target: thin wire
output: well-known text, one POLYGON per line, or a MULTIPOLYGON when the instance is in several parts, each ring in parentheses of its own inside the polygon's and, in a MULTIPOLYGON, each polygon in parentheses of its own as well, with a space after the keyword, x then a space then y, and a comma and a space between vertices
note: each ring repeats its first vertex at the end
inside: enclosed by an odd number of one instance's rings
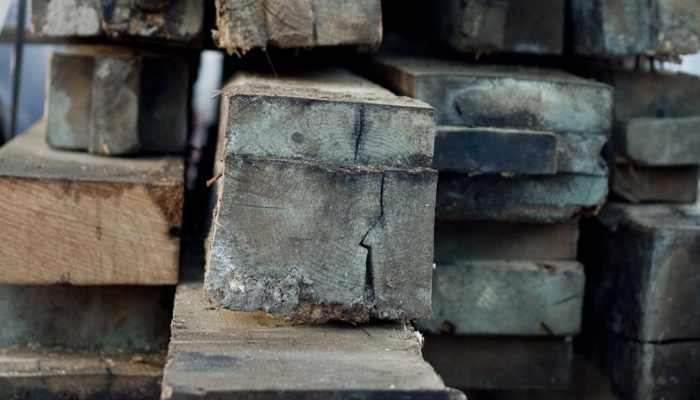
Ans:
POLYGON ((17 20, 16 35, 11 67, 13 76, 12 97, 11 123, 9 133, 9 139, 13 138, 16 134, 18 113, 19 104, 18 104, 21 73, 24 41, 26 4, 26 0, 18 0, 17 7, 17 20))

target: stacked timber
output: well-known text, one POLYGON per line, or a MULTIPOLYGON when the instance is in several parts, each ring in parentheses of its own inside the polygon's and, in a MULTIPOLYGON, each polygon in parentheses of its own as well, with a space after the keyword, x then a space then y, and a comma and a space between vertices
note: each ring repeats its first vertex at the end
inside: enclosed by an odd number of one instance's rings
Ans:
POLYGON ((394 320, 424 318, 430 315, 433 226, 437 172, 430 168, 433 153, 434 109, 421 101, 400 97, 344 69, 329 69, 278 78, 252 73, 240 73, 222 90, 222 102, 216 208, 208 245, 206 288, 211 299, 223 307, 239 311, 260 310, 301 322, 322 322, 333 320, 364 322, 371 317, 394 320))
POLYGON ((0 313, 5 323, 0 333, 0 394, 13 398, 85 398, 105 395, 120 398, 158 398, 174 292, 178 279, 184 196, 184 154, 188 130, 191 62, 183 44, 198 51, 195 36, 201 36, 203 4, 189 1, 55 1, 33 2, 33 25, 39 37, 59 36, 69 41, 82 36, 102 44, 110 37, 120 40, 148 38, 179 47, 177 52, 107 45, 72 47, 52 55, 49 63, 44 118, 0 149, 0 293, 0 313))
POLYGON ((430 43, 431 47, 445 48, 452 52, 477 55, 488 54, 531 55, 561 55, 564 51, 566 0, 445 0, 430 2, 419 0, 385 0, 383 4, 387 14, 389 29, 393 28, 414 41, 430 43))
POLYGON ((615 108, 612 140, 604 151, 611 173, 610 190, 615 201, 609 202, 598 216, 582 226, 581 258, 586 266, 587 282, 584 322, 586 333, 584 337, 588 353, 611 378, 615 390, 625 399, 694 399, 700 391, 700 335, 695 311, 700 303, 700 273, 694 258, 698 250, 700 224, 697 201, 700 154, 697 132, 700 127, 700 77, 656 70, 654 60, 677 59, 679 55, 700 51, 700 2, 684 0, 660 0, 651 2, 626 0, 617 2, 595 1, 573 1, 571 5, 572 37, 571 48, 578 54, 607 60, 598 60, 588 73, 613 86, 615 93, 615 108), (641 62, 642 57, 650 57, 651 63, 641 62))
POLYGON ((405 320, 430 316, 433 227, 437 172, 429 168, 433 155, 434 109, 420 101, 400 97, 344 69, 322 69, 278 77, 241 71, 223 88, 217 162, 217 194, 212 226, 206 248, 206 274, 179 283, 175 299, 171 341, 162 389, 162 399, 215 398, 404 398, 463 399, 461 392, 449 390, 421 354, 422 337, 405 320), (371 318, 392 321, 354 326, 371 318), (354 324, 323 324, 340 320, 354 324))
POLYGON ((357 45, 378 47, 382 38, 382 13, 380 0, 216 0, 216 22, 217 30, 213 31, 213 38, 217 45, 231 54, 243 55, 250 50, 257 48, 265 49, 269 46, 281 48, 304 48, 324 46, 357 45))
POLYGON ((610 375, 616 388, 625 398, 636 399, 658 398, 691 399, 700 391, 700 334, 695 311, 700 304, 700 275, 694 258, 698 250, 700 223, 697 198, 700 151, 697 134, 700 127, 700 105, 696 96, 700 89, 700 77, 653 71, 609 69, 598 73, 599 77, 615 87, 615 128, 607 156, 611 171, 611 190, 617 201, 608 203, 603 211, 583 232, 588 280, 586 322, 593 338, 589 340, 591 354, 610 375))
POLYGON ((700 77, 678 73, 635 71, 606 71, 599 74, 600 79, 610 83, 615 89, 615 126, 612 143, 607 156, 611 171, 611 190, 618 198, 631 203, 661 202, 666 203, 694 203, 697 197, 698 169, 700 162, 700 139, 696 133, 700 128, 700 100, 697 95, 700 91, 700 77))
POLYGON ((599 154, 610 133, 612 117, 612 90, 608 86, 558 71, 515 67, 475 65, 434 59, 388 56, 375 57, 376 74, 394 90, 428 102, 438 110, 433 167, 440 172, 437 191, 432 318, 416 322, 419 329, 428 332, 424 354, 450 386, 467 389, 521 389, 565 386, 569 383, 572 355, 572 336, 580 332, 584 282, 583 266, 576 261, 579 216, 595 213, 607 196, 607 170, 599 154), (504 365, 514 366, 504 374, 504 365))
POLYGON ((629 0, 614 1, 598 0, 571 0, 570 11, 572 50, 577 54, 596 57, 609 58, 628 56, 650 56, 658 58, 674 58, 682 54, 692 54, 700 51, 700 4, 695 0, 659 0, 651 1, 629 0))
POLYGON ((467 400, 462 393, 447 388, 432 368, 421 356, 421 337, 407 324, 396 322, 375 325, 357 326, 333 324, 317 325, 290 325, 281 317, 271 316, 262 312, 252 313, 229 310, 212 306, 203 294, 201 276, 197 279, 180 283, 175 297, 169 358, 164 374, 161 399, 168 400, 200 398, 252 399, 278 399, 283 398, 306 399, 365 398, 457 400, 467 400))
POLYGON ((696 312, 700 306, 700 274, 697 267, 697 256, 700 251, 700 205, 652 204, 638 205, 610 202, 599 215, 583 232, 584 254, 588 277, 586 324, 594 338, 590 347, 592 355, 610 376, 617 390, 624 398, 635 399, 663 398, 676 399, 694 399, 700 391, 700 322, 696 312))
POLYGON ((204 2, 185 0, 40 0, 31 2, 31 17, 33 34, 40 39, 65 41, 70 42, 87 39, 93 42, 113 41, 171 45, 180 45, 188 47, 202 47, 204 35, 204 20, 205 6, 204 2))

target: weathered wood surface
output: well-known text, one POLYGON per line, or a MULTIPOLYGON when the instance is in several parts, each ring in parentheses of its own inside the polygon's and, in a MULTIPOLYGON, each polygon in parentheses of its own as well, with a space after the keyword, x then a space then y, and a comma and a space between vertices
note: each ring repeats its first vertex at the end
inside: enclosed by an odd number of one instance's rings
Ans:
POLYGON ((88 152, 96 154, 133 154, 138 152, 140 148, 138 135, 139 103, 141 80, 141 62, 138 58, 126 59, 97 56, 94 61, 94 72, 90 102, 90 122, 88 152))
POLYGON ((700 90, 700 77, 681 73, 620 71, 602 73, 597 77, 613 86, 615 90, 615 121, 624 121, 636 117, 669 118, 700 117, 700 98, 696 95, 700 90))
POLYGON ((357 326, 344 325, 294 326, 285 324, 282 319, 269 316, 259 312, 255 314, 218 309, 206 301, 201 282, 180 283, 176 294, 168 361, 164 374, 162 399, 224 398, 231 399, 268 399, 284 397, 297 399, 346 398, 448 399, 448 392, 440 378, 422 358, 420 345, 410 325, 392 324, 357 326))
POLYGON ((583 268, 577 261, 531 261, 488 260, 484 261, 459 261, 448 264, 438 263, 433 278, 433 294, 432 298, 433 318, 416 322, 418 328, 433 333, 447 332, 462 335, 570 335, 579 333, 583 300, 584 280, 583 268))
POLYGON ((0 234, 0 282, 18 284, 47 284, 64 283, 88 285, 93 284, 172 284, 177 282, 179 249, 179 230, 181 225, 184 188, 184 173, 183 160, 175 157, 128 159, 107 158, 81 153, 50 150, 42 136, 46 124, 42 121, 0 149, 0 214, 4 223, 0 234))
POLYGON ((0 315, 5 324, 0 333, 0 347, 41 345, 49 348, 58 347, 78 350, 91 349, 106 351, 124 350, 131 351, 157 351, 165 348, 168 342, 168 327, 171 315, 173 288, 162 286, 76 286, 54 285, 12 285, 2 284, 0 288, 0 315))
POLYGON ((660 58, 675 57, 680 54, 696 53, 700 48, 700 7, 695 0, 659 0, 651 2, 632 0, 611 1, 603 0, 575 0, 571 2, 570 11, 572 31, 572 47, 576 53, 592 56, 605 57, 617 57, 635 55, 655 56, 660 58))
POLYGON ((127 155, 139 153, 181 153, 185 150, 188 127, 188 65, 184 59, 176 55, 170 57, 163 54, 145 53, 124 48, 92 47, 74 47, 65 53, 54 53, 51 58, 48 81, 46 114, 47 122, 47 140, 52 147, 73 150, 86 150, 92 153, 107 155, 127 155))
POLYGON ((216 0, 216 22, 218 30, 213 31, 213 37, 219 47, 225 49, 228 53, 241 55, 254 48, 265 48, 272 46, 283 48, 291 48, 363 44, 378 47, 382 38, 382 22, 381 5, 379 0, 292 0, 216 0))
POLYGON ((603 210, 601 214, 582 231, 582 240, 586 247, 582 248, 582 262, 586 265, 588 309, 605 328, 625 337, 647 342, 700 339, 700 320, 694 310, 700 309, 700 271, 697 266, 697 260, 700 253, 700 210, 697 204, 685 206, 659 205, 629 205, 611 202, 603 210))
POLYGON ((566 222, 583 215, 595 214, 606 198, 608 190, 608 178, 603 176, 564 174, 537 176, 521 176, 513 178, 490 175, 470 176, 463 174, 446 174, 440 174, 437 188, 436 215, 439 219, 456 221, 463 220, 500 221, 541 223, 566 222))
POLYGON ((610 133, 612 125, 612 90, 609 86, 577 77, 560 71, 504 66, 480 66, 464 63, 423 58, 383 56, 375 58, 375 74, 393 90, 427 102, 437 109, 437 125, 506 128, 512 128, 554 132, 557 136, 557 172, 583 173, 603 176, 607 173, 599 154, 610 133))
POLYGON ((94 69, 94 58, 87 55, 69 55, 56 52, 51 55, 47 80, 45 115, 47 128, 46 137, 49 145, 55 148, 70 149, 87 149, 90 141, 90 121, 93 73, 94 69))
POLYGON ((570 260, 576 259, 579 233, 578 224, 574 222, 550 224, 474 221, 446 222, 438 221, 435 226, 434 253, 434 258, 437 263, 449 263, 465 260, 570 260))
POLYGON ((505 337, 478 337, 425 334, 424 358, 432 365, 448 386, 462 390, 473 389, 497 389, 501 390, 516 389, 554 389, 568 386, 570 381, 573 347, 573 342, 570 337, 559 338, 505 337))
POLYGON ((481 0, 449 0, 433 3, 424 3, 414 8, 423 15, 430 15, 430 34, 437 33, 442 40, 458 51, 475 53, 486 52, 499 52, 541 54, 561 54, 563 50, 564 32, 565 0, 538 0, 525 2, 516 0, 487 1, 481 0))
POLYGON ((435 119, 435 111, 427 104, 414 99, 399 97, 387 90, 345 70, 329 69, 280 78, 252 73, 240 73, 223 89, 222 108, 222 129, 226 139, 226 151, 236 154, 247 154, 346 164, 365 164, 417 166, 430 166, 432 162, 435 119))
POLYGON ((555 174, 557 167, 557 139, 555 135, 548 132, 494 128, 472 128, 449 126, 440 126, 436 128, 433 168, 442 171, 453 171, 487 173, 540 174, 555 174))
POLYGON ((162 368, 165 363, 165 354, 148 354, 89 352, 78 352, 29 348, 0 349, 0 398, 23 399, 155 399, 159 397, 162 368))
POLYGON ((645 166, 675 166, 700 165, 700 159, 700 112, 699 108, 697 116, 680 118, 634 118, 621 122, 614 132, 616 150, 638 164, 645 166))
POLYGON ((687 341, 663 343, 646 343, 627 339, 604 331, 597 332, 591 355, 611 379, 615 390, 622 398, 632 400, 660 399, 683 400, 695 399, 700 390, 700 341, 687 341))
POLYGON ((649 167, 639 166, 627 160, 623 163, 616 162, 610 165, 611 192, 623 199, 632 203, 666 202, 673 203, 694 203, 697 199, 699 172, 698 166, 662 167, 649 167))
POLYGON ((155 41, 162 43, 174 43, 201 46, 203 37, 204 13, 205 2, 185 0, 38 0, 31 2, 31 16, 33 33, 41 37, 62 37, 67 39, 85 37, 122 40, 127 39, 155 41))
POLYGON ((263 310, 299 321, 320 322, 339 319, 360 322, 372 316, 384 319, 410 319, 429 316, 435 188, 437 174, 431 169, 397 169, 388 167, 342 166, 268 157, 240 156, 227 154, 218 185, 217 207, 209 240, 206 285, 210 297, 226 308, 248 311, 263 310))

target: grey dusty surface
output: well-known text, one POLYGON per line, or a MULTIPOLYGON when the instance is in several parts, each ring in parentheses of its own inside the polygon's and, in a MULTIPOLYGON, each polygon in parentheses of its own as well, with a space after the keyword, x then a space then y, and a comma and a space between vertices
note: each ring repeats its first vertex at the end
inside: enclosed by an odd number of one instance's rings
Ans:
POLYGON ((496 389, 503 390, 544 389, 548 390, 567 387, 570 383, 573 346, 573 340, 569 337, 551 337, 543 338, 521 337, 480 337, 426 334, 423 356, 432 365, 448 386, 462 390, 471 389, 496 389))
POLYGON ((700 89, 700 77, 681 73, 659 72, 644 72, 626 71, 612 72, 608 71, 600 74, 598 78, 610 84, 615 90, 615 121, 622 121, 640 117, 663 118, 672 118, 695 117, 700 116, 700 98, 696 95, 700 89))
POLYGON ((48 128, 47 133, 47 139, 51 147, 69 149, 88 149, 90 130, 90 115, 92 91, 92 79, 94 67, 94 58, 87 55, 64 55, 60 53, 54 53, 51 57, 48 70, 45 113, 48 128))
POLYGON ((434 255, 435 261, 439 263, 449 263, 468 260, 572 260, 576 258, 579 233, 578 224, 574 222, 558 223, 522 223, 475 221, 446 222, 438 221, 435 226, 434 255))
POLYGON ((223 91, 217 171, 223 175, 217 183, 217 204, 208 247, 206 286, 212 299, 229 309, 251 311, 260 309, 301 322, 324 322, 330 320, 364 321, 372 317, 384 319, 411 319, 429 315, 432 254, 432 235, 437 174, 431 168, 434 136, 434 109, 419 100, 401 97, 343 69, 325 69, 279 78, 250 73, 239 73, 223 91))
POLYGON ((695 0, 661 0, 650 2, 632 0, 610 1, 602 0, 573 0, 570 7, 573 46, 576 53, 601 57, 617 57, 633 55, 649 55, 662 58, 694 53, 700 50, 700 7, 695 0))
MULTIPOLYGON (((122 58, 103 56, 99 56, 94 59, 93 78, 90 99, 90 123, 88 149, 89 153, 109 155, 132 154, 139 151, 138 128, 139 104, 142 69, 141 61, 136 58, 122 58)), ((71 85, 71 82, 63 82, 62 85, 71 85)))
POLYGON ((630 339, 647 342, 686 341, 696 341, 700 339, 700 320, 694 310, 700 309, 700 273, 696 262, 700 249, 700 210, 697 204, 685 206, 665 205, 629 205, 611 202, 607 204, 583 238, 588 245, 583 261, 587 268, 587 283, 591 312, 595 313, 597 321, 606 329, 630 339))
POLYGON ((53 148, 88 151, 92 153, 106 155, 131 155, 139 153, 181 153, 185 150, 188 125, 188 66, 184 58, 171 54, 158 54, 123 48, 114 48, 103 46, 78 46, 61 53, 54 53, 51 58, 48 76, 46 104, 47 140, 53 148))
POLYGON ((608 181, 606 176, 598 176, 567 174, 536 176, 521 176, 513 178, 489 175, 473 176, 454 174, 439 174, 436 204, 436 215, 439 220, 476 220, 548 223, 570 221, 582 215, 594 214, 603 203, 608 191, 608 181))
POLYGON ((647 166, 677 166, 700 165, 700 159, 700 111, 699 107, 697 116, 678 118, 651 118, 647 117, 633 118, 620 123, 614 134, 616 147, 619 153, 623 154, 637 164, 647 166))
POLYGON ((453 126, 438 126, 436 129, 433 168, 442 171, 451 171, 485 173, 542 174, 555 174, 557 169, 557 139, 555 135, 549 132, 493 128, 469 128, 453 126))
POLYGON ((361 322, 372 316, 384 319, 410 319, 429 316, 435 184, 438 175, 431 169, 397 169, 388 167, 344 166, 266 157, 238 156, 227 154, 218 189, 217 206, 208 244, 206 287, 211 298, 226 308, 248 311, 262 310, 304 322, 321 322, 338 319, 361 322))
POLYGON ((597 333, 597 338, 593 353, 595 359, 602 368, 611 378, 614 388, 623 398, 633 400, 658 399, 695 399, 700 391, 700 340, 662 343, 645 343, 618 336, 604 331, 597 333))
POLYGON ((181 225, 184 190, 184 161, 176 157, 150 157, 134 159, 122 159, 49 149, 43 137, 45 123, 41 121, 0 149, 0 212, 3 216, 3 228, 0 232, 0 281, 4 283, 25 284, 172 284, 177 282, 179 250, 179 230, 181 225), (40 216, 41 224, 30 223, 40 216))
POLYGON ((122 286, 8 285, 0 285, 0 317, 5 322, 0 334, 0 347, 41 345, 50 348, 59 347, 65 349, 91 349, 111 351, 121 350, 136 351, 157 351, 165 348, 168 342, 168 327, 171 316, 173 290, 172 286, 122 286))
POLYGON ((431 166, 433 152, 435 112, 428 104, 411 98, 399 97, 385 89, 344 69, 329 69, 280 78, 252 73, 239 73, 222 91, 222 128, 226 138, 226 149, 229 153, 292 158, 341 164, 364 164, 418 166, 431 166))
POLYGON ((188 282, 179 284, 176 294, 170 347, 163 383, 162 399, 235 399, 302 398, 355 398, 448 399, 448 392, 440 378, 422 358, 419 342, 410 326, 401 324, 380 324, 360 326, 329 324, 317 326, 294 326, 285 324, 281 318, 272 317, 260 312, 254 313, 236 312, 218 308, 207 302, 200 282, 188 282))
POLYGON ((432 28, 428 34, 434 34, 458 51, 474 53, 483 52, 497 52, 543 54, 561 54, 563 48, 564 32, 565 0, 538 0, 525 2, 516 0, 493 1, 473 0, 448 0, 426 5, 416 8, 430 16, 428 25, 432 28))
POLYGON ((155 354, 88 352, 79 352, 52 350, 34 347, 24 348, 0 349, 0 397, 18 399, 96 399, 153 399, 158 397, 163 366, 165 362, 165 354, 155 354))
POLYGON ((697 199, 699 172, 698 166, 660 167, 643 167, 627 161, 610 165, 611 183, 611 192, 625 200, 632 203, 648 203, 653 202, 684 203, 693 204, 697 199))
POLYGON ((213 31, 213 37, 218 46, 229 53, 241 55, 254 48, 265 48, 272 46, 283 48, 305 48, 321 46, 355 45, 360 44, 378 47, 382 38, 382 17, 380 0, 253 0, 216 0, 216 20, 217 30, 213 31))
POLYGON ((512 128, 554 132, 557 136, 557 172, 580 173, 604 176, 607 172, 598 155, 610 132, 612 124, 612 89, 607 85, 583 79, 561 71, 507 66, 479 65, 434 59, 393 56, 375 57, 374 65, 379 79, 394 90, 427 102, 436 108, 438 125, 477 127, 512 128))
POLYGON ((434 333, 446 332, 461 335, 554 335, 559 336, 576 334, 580 331, 581 311, 583 301, 584 277, 582 265, 575 261, 474 260, 449 263, 438 263, 434 273, 432 301, 433 315, 431 319, 416 321, 418 329, 434 333))
POLYGON ((154 41, 162 43, 173 43, 200 46, 203 37, 204 3, 199 1, 179 0, 158 1, 154 0, 45 0, 47 1, 31 1, 32 32, 41 37, 60 37, 68 39, 75 37, 104 39, 111 38, 122 40, 128 39, 154 41))

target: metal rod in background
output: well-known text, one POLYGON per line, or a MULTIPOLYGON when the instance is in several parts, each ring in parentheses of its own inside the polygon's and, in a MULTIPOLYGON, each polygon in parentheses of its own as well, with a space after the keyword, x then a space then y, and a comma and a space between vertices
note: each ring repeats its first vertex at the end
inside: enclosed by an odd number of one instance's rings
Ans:
POLYGON ((12 69, 13 75, 12 80, 11 123, 9 133, 9 139, 12 139, 16 134, 18 111, 19 106, 18 102, 19 96, 19 91, 22 63, 24 41, 26 4, 26 0, 18 0, 17 5, 17 22, 15 43, 12 60, 12 69))

